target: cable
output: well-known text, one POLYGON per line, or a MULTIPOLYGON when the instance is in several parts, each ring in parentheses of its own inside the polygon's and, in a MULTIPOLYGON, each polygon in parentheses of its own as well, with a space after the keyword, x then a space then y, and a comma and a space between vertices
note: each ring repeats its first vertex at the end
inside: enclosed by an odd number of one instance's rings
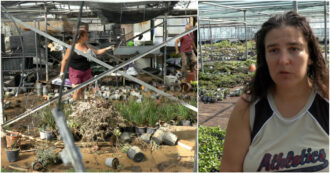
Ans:
MULTIPOLYGON (((83 5, 84 5, 84 1, 82 1, 80 7, 80 9, 77 23, 76 27, 76 31, 74 37, 71 49, 69 56, 69 57, 65 66, 64 73, 65 74, 68 72, 68 69, 72 55, 73 55, 75 46, 78 36, 77 37, 78 33, 81 20, 83 5)), ((59 92, 60 92, 59 94, 59 98, 57 106, 57 109, 59 112, 61 103, 63 93, 63 89, 65 81, 65 75, 64 76, 63 74, 62 81, 59 92)))

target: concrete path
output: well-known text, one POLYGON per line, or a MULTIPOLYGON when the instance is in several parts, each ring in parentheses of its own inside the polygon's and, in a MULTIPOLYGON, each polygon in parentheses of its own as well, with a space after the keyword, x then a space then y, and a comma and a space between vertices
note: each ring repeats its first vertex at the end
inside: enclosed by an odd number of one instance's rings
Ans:
POLYGON ((219 126, 220 124, 221 129, 226 130, 230 115, 235 105, 239 98, 240 97, 229 97, 224 100, 223 101, 211 104, 210 103, 204 104, 203 102, 199 101, 198 105, 199 117, 199 123, 200 125, 209 126, 219 126))

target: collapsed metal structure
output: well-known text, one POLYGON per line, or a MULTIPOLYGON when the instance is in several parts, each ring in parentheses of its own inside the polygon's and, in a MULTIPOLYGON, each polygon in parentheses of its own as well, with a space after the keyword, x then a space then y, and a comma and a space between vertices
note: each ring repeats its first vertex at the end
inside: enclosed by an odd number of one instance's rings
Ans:
MULTIPOLYGON (((93 57, 90 55, 75 49, 74 51, 99 64, 109 69, 109 70, 83 83, 77 87, 72 89, 63 94, 66 95, 72 93, 76 90, 86 86, 89 84, 94 82, 121 68, 137 60, 162 47, 165 47, 164 60, 166 60, 166 45, 170 42, 180 37, 198 29, 195 27, 190 30, 176 36, 168 40, 167 41, 164 33, 164 42, 160 44, 155 46, 149 50, 138 55, 120 64, 115 67, 113 67, 106 63, 93 57)), ((176 97, 159 90, 153 86, 146 83, 138 79, 123 72, 117 72, 126 78, 146 87, 147 88, 174 101, 178 102, 184 106, 196 112, 197 112, 197 108, 184 102, 180 100, 176 97)), ((37 111, 49 105, 59 98, 56 97, 46 102, 41 105, 35 107, 14 118, 3 123, 2 126, 3 127, 7 126, 23 118, 28 116, 37 111)), ((48 39, 58 43, 64 47, 69 48, 70 46, 62 41, 44 32, 43 32, 36 28, 27 24, 20 20, 12 16, 10 17, 21 25, 32 30, 42 36, 48 39)), ((165 27, 163 27, 166 31, 166 16, 165 14, 165 19, 163 23, 162 23, 165 27)), ((11 15, 6 13, 7 17, 11 15)), ((165 68, 164 70, 164 76, 165 74, 165 68)), ((155 26, 161 26, 157 25, 155 26)), ((0 118, 3 119, 3 117, 0 118)))

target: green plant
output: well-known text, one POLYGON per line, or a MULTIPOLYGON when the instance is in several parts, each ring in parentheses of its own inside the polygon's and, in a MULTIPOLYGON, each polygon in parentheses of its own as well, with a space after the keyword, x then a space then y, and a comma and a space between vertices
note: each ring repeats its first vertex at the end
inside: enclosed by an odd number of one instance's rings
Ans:
POLYGON ((199 157, 199 172, 209 172, 213 169, 219 170, 221 163, 222 156, 223 152, 224 139, 226 132, 223 130, 221 130, 220 126, 216 127, 211 127, 199 126, 198 134, 199 148, 199 153, 198 151, 199 157))
POLYGON ((54 147, 50 147, 46 144, 43 144, 37 147, 36 156, 37 160, 41 162, 44 165, 42 166, 46 166, 50 164, 55 164, 60 162, 60 158, 58 154, 55 152, 56 148, 54 147))
POLYGON ((39 110, 35 115, 35 117, 38 118, 39 126, 39 130, 43 131, 48 130, 54 130, 56 127, 55 119, 54 118, 51 111, 52 108, 49 106, 46 107, 41 110, 39 110))

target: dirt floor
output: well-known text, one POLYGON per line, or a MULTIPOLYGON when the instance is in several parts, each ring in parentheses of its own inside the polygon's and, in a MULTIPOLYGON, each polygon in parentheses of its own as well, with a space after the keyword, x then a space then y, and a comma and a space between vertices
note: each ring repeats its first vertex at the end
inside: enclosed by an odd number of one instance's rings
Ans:
MULTIPOLYGON (((83 155, 83 162, 87 171, 92 172, 106 172, 110 171, 123 172, 193 172, 194 156, 194 149, 190 151, 178 145, 172 146, 161 145, 159 149, 151 152, 151 149, 143 149, 146 159, 144 162, 137 163, 128 158, 126 154, 121 152, 119 148, 117 150, 115 147, 111 146, 109 141, 109 146, 103 145, 96 151, 91 148, 92 147, 81 148, 83 155), (115 157, 119 159, 120 163, 119 169, 115 170, 105 165, 105 160, 110 157, 115 157)), ((18 171, 17 168, 25 171, 32 172, 31 166, 36 157, 33 148, 35 141, 27 140, 21 144, 25 149, 21 149, 18 162, 8 162, 6 157, 4 137, 2 138, 1 147, 1 162, 2 160, 1 168, 10 171, 18 171)), ((197 128, 190 126, 170 126, 170 131, 177 135, 180 140, 186 140, 193 144, 196 142, 196 138, 197 128)), ((62 164, 47 166, 47 172, 65 172, 74 170, 71 165, 65 166, 62 162, 62 164)), ((50 144, 54 144, 57 141, 51 141, 50 144)))
MULTIPOLYGON (((199 125, 210 126, 219 126, 220 124, 221 129, 226 130, 230 115, 236 103, 239 99, 239 97, 227 97, 225 100, 215 103, 210 104, 210 103, 205 104, 201 101, 198 102, 198 117, 199 125)), ((230 90, 234 90, 237 88, 234 88, 230 90)))

